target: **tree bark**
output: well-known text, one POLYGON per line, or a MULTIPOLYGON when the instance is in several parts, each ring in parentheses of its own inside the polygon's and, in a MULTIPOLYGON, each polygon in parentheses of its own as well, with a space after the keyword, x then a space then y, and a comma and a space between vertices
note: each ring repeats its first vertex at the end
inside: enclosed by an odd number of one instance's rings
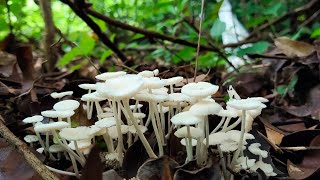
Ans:
POLYGON ((51 4, 51 0, 39 0, 40 10, 41 8, 43 19, 45 24, 44 35, 43 41, 44 49, 46 60, 44 64, 45 65, 44 67, 47 73, 48 72, 52 72, 54 69, 55 65, 57 61, 57 51, 55 47, 51 45, 55 44, 54 43, 55 31, 56 33, 55 28, 52 16, 51 4))

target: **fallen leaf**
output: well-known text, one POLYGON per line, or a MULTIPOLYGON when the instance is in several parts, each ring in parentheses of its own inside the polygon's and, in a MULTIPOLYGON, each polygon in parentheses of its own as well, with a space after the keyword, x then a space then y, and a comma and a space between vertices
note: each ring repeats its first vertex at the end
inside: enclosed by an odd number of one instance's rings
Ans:
MULTIPOLYGON (((119 176, 117 172, 113 169, 112 169, 110 170, 109 170, 103 173, 103 180, 123 180, 123 178, 119 176)), ((91 179, 93 180, 95 179, 90 178, 89 180, 91 179)))
POLYGON ((303 57, 308 56, 314 52, 315 50, 314 46, 308 43, 303 42, 299 41, 294 41, 287 37, 281 37, 274 39, 274 44, 280 49, 282 53, 289 57, 303 57))
POLYGON ((155 159, 151 159, 147 161, 140 167, 138 171, 137 176, 139 179, 148 180, 172 180, 173 178, 174 170, 179 164, 175 161, 167 156, 162 156, 162 157, 155 159))
POLYGON ((40 180, 42 179, 32 168, 27 162, 21 154, 12 146, 4 140, 5 139, 0 138, 0 179, 11 180, 23 179, 34 180, 40 180))
POLYGON ((88 180, 92 179, 97 180, 102 180, 103 166, 102 162, 100 158, 100 154, 101 150, 96 146, 94 146, 91 150, 89 154, 87 160, 86 158, 86 163, 82 171, 82 175, 80 179, 81 180, 88 180))

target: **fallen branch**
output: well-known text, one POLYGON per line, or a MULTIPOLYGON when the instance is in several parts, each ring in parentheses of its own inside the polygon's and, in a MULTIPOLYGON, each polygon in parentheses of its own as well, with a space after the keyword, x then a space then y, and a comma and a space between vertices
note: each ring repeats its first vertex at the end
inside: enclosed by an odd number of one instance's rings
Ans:
POLYGON ((108 37, 100 28, 86 13, 84 9, 85 9, 85 4, 83 0, 78 0, 74 2, 74 3, 69 0, 62 0, 60 1, 66 4, 83 20, 95 33, 104 44, 109 48, 123 61, 127 61, 127 58, 118 48, 108 37))
POLYGON ((48 169, 46 167, 29 149, 29 147, 19 139, 3 124, 4 120, 0 115, 0 135, 7 141, 11 144, 15 146, 20 153, 22 153, 28 163, 43 179, 48 180, 58 180, 58 178, 48 169))
POLYGON ((320 3, 320 0, 313 0, 303 6, 295 9, 294 10, 287 13, 279 17, 274 20, 270 21, 269 22, 258 27, 254 29, 251 33, 246 39, 250 39, 255 35, 263 30, 264 30, 270 27, 275 24, 279 23, 285 20, 289 17, 295 15, 300 14, 307 11, 316 5, 320 3))

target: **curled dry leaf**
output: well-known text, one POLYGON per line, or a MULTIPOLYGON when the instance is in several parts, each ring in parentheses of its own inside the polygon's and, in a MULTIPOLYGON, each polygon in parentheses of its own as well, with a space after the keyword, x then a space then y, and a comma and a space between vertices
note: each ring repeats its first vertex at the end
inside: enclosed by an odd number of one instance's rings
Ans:
POLYGON ((177 170, 174 174, 174 180, 186 180, 184 179, 193 180, 209 180, 207 179, 214 180, 219 180, 222 178, 221 175, 222 173, 219 167, 219 163, 215 162, 215 163, 211 160, 210 159, 206 166, 200 169, 194 170, 193 171, 187 170, 181 168, 177 170))
POLYGON ((314 52, 315 50, 314 46, 313 46, 310 44, 303 42, 298 41, 294 41, 287 37, 280 37, 275 39, 274 40, 274 44, 280 49, 282 53, 289 57, 303 57, 308 56, 314 52))
POLYGON ((147 161, 140 167, 138 171, 137 176, 139 179, 148 180, 172 180, 173 178, 174 170, 179 164, 175 161, 167 156, 162 156, 162 157, 155 159, 151 159, 147 161))
POLYGON ((14 147, 9 145, 5 140, 1 138, 0 141, 0 179, 5 179, 12 180, 21 179, 36 180, 40 180, 41 178, 32 168, 27 162, 24 158, 14 147))
MULTIPOLYGON (((287 165, 288 169, 288 173, 291 178, 298 179, 314 179, 320 176, 320 154, 318 150, 309 150, 311 151, 307 151, 301 163, 296 165, 289 160, 288 159, 287 165)), ((320 146, 320 135, 315 136, 310 143, 310 146, 320 146)))
POLYGON ((285 136, 285 132, 282 131, 274 126, 267 120, 263 118, 259 118, 260 120, 264 125, 266 132, 267 137, 271 143, 278 145, 282 142, 283 137, 285 136))

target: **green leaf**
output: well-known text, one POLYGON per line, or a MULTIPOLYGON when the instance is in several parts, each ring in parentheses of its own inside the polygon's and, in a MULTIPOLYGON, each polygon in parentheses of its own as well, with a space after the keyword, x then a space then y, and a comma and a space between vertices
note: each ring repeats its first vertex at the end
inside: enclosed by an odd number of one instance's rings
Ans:
POLYGON ((101 56, 100 61, 99 61, 101 64, 105 62, 103 61, 107 60, 105 59, 114 53, 109 49, 105 51, 104 52, 101 56))
POLYGON ((265 52, 269 46, 269 43, 265 41, 262 41, 252 44, 252 46, 242 49, 241 48, 237 51, 237 55, 239 56, 243 56, 247 54, 256 54, 254 53, 260 54, 265 52))
POLYGON ((83 55, 87 55, 91 52, 95 45, 95 41, 92 37, 87 34, 84 34, 82 37, 78 47, 82 51, 83 55))
POLYGON ((210 33, 211 37, 216 38, 222 35, 222 34, 225 30, 226 29, 226 25, 225 23, 220 21, 221 20, 217 19, 216 20, 213 25, 210 31, 210 33))
POLYGON ((311 38, 315 38, 320 37, 320 28, 318 28, 314 30, 311 35, 311 38))
POLYGON ((63 66, 67 64, 73 60, 76 56, 82 55, 82 54, 81 50, 77 47, 75 47, 65 54, 64 55, 59 61, 57 65, 59 66, 63 66))
POLYGON ((279 11, 280 13, 280 9, 282 9, 284 5, 283 3, 279 2, 275 4, 269 8, 264 11, 263 10, 263 14, 267 15, 271 15, 276 16, 280 14, 279 11))
POLYGON ((285 96, 288 90, 288 86, 284 85, 280 85, 276 87, 276 90, 279 95, 284 96, 285 96))
POLYGON ((193 58, 195 53, 195 49, 191 47, 186 47, 174 55, 172 60, 175 64, 180 62, 181 61, 180 57, 181 58, 187 62, 189 62, 193 58))

